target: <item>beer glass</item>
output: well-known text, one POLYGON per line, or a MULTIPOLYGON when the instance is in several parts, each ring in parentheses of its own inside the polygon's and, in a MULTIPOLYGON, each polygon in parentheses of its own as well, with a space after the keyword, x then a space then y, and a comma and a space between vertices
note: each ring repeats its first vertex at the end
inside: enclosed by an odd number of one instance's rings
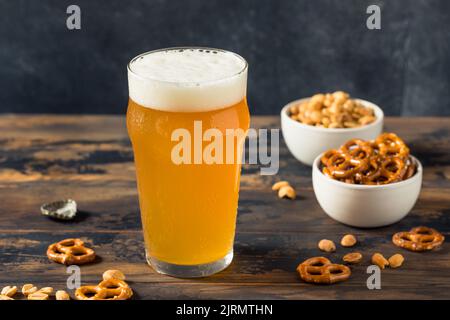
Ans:
POLYGON ((157 272, 177 277, 199 277, 211 275, 226 268, 232 262, 241 167, 242 149, 249 124, 249 113, 246 100, 247 62, 237 54, 219 49, 193 47, 189 48, 170 48, 144 53, 132 59, 128 66, 129 101, 127 113, 127 128, 133 148, 142 223, 147 261, 157 272), (212 161, 206 155, 213 141, 216 145, 212 161), (224 141, 231 137, 232 144, 224 141))

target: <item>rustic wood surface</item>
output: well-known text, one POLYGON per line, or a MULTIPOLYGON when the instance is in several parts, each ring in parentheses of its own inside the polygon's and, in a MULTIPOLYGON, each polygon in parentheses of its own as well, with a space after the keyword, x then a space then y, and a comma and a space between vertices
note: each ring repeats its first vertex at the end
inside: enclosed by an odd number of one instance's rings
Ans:
MULTIPOLYGON (((48 260, 45 254, 48 244, 70 237, 82 237, 95 249, 99 257, 94 264, 82 266, 82 284, 97 283, 103 271, 112 268, 121 269, 127 276, 135 292, 135 299, 198 298, 215 299, 353 299, 450 299, 450 255, 448 242, 440 250, 424 253, 414 253, 394 247, 390 240, 393 233, 419 225, 427 225, 439 230, 450 240, 450 118, 387 118, 385 129, 397 133, 404 138, 424 166, 423 188, 419 200, 410 214, 402 221, 392 226, 374 229, 357 229, 340 224, 327 217, 317 203, 312 189, 310 168, 298 163, 290 154, 282 142, 280 149, 280 170, 278 176, 261 176, 257 166, 245 166, 242 178, 234 261, 228 269, 209 278, 191 280, 171 278, 156 273, 145 263, 132 153, 126 132, 124 117, 114 116, 33 116, 3 115, 0 121, 0 286, 33 283, 39 286, 52 286, 56 289, 65 289, 67 276, 65 267, 48 260), (339 246, 336 253, 325 255, 336 261, 352 250, 361 251, 365 255, 363 263, 352 268, 353 273, 348 281, 332 286, 316 286, 300 282, 295 270, 298 263, 312 256, 323 255, 316 249, 318 240, 326 238, 339 242, 341 235, 351 232, 360 240, 355 249, 346 249, 339 246), (377 251, 389 255, 400 251, 407 259, 401 269, 388 269, 381 272, 382 290, 368 290, 366 286, 366 270, 371 254, 377 251), (74 222, 58 222, 40 215, 39 208, 42 203, 64 198, 74 198, 78 203, 80 212, 74 222), (277 179, 288 179, 295 187, 299 195, 296 201, 279 200, 270 187, 277 179)), ((252 127, 279 128, 279 117, 252 117, 252 127)))

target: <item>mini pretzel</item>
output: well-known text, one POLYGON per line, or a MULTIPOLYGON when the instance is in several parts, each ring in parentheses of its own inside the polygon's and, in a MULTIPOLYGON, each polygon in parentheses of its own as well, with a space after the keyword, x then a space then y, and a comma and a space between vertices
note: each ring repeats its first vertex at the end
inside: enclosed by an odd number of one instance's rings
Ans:
POLYGON ((76 289, 75 294, 76 299, 81 300, 126 300, 131 298, 133 294, 132 290, 125 281, 114 278, 110 278, 112 279, 104 280, 95 286, 91 285, 87 286, 82 286, 76 289))
POLYGON ((344 182, 354 184, 377 185, 393 183, 407 179, 413 176, 416 171, 416 166, 409 154, 409 150, 405 143, 396 135, 392 133, 383 133, 372 141, 364 141, 360 139, 351 139, 344 144, 338 149, 332 149, 325 152, 321 158, 322 172, 330 178, 344 182))
POLYGON ((396 134, 392 133, 384 133, 379 135, 375 141, 379 148, 380 155, 385 156, 395 156, 405 158, 409 156, 409 149, 406 145, 396 134))
POLYGON ((408 159, 407 162, 407 169, 404 176, 403 180, 405 180, 413 176, 416 170, 416 164, 410 159, 408 159))
POLYGON ((355 150, 359 150, 364 151, 366 155, 365 155, 364 159, 370 157, 373 153, 374 152, 372 146, 369 142, 364 141, 360 139, 351 139, 339 148, 343 153, 351 153, 355 151, 355 150))
POLYGON ((47 255, 49 259, 58 263, 69 265, 79 265, 91 262, 95 259, 95 252, 91 249, 84 246, 84 242, 77 238, 69 238, 56 243, 50 245, 47 250, 47 255))
POLYGON ((345 179, 355 175, 357 173, 367 169, 368 165, 367 166, 367 161, 363 160, 355 159, 348 155, 343 153, 336 153, 329 158, 327 162, 327 166, 332 176, 338 178, 343 178, 345 179))
POLYGON ((321 161, 322 165, 326 166, 329 159, 336 154, 340 152, 340 151, 333 149, 329 149, 331 150, 326 151, 321 158, 321 161))
POLYGON ((441 233, 434 229, 422 226, 411 229, 409 232, 399 232, 393 235, 392 241, 395 245, 406 249, 412 251, 428 251, 440 246, 444 242, 445 238, 441 233))
POLYGON ((368 165, 367 169, 355 174, 355 179, 357 183, 364 184, 375 184, 375 182, 379 177, 381 174, 381 169, 379 164, 376 158, 375 157, 371 157, 368 161, 368 165))
POLYGON ((351 274, 350 268, 344 265, 340 264, 332 264, 331 261, 324 257, 313 257, 302 262, 297 268, 297 270, 300 276, 305 282, 319 284, 331 284, 347 280, 351 274))

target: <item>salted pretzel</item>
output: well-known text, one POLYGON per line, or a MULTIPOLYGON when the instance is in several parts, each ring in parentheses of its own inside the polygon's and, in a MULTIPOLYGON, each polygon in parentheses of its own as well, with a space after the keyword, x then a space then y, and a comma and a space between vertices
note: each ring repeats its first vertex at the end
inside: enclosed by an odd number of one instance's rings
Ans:
POLYGON ((344 265, 340 264, 332 264, 330 260, 324 257, 314 257, 308 259, 303 262, 297 267, 297 271, 302 279, 306 282, 310 283, 321 284, 331 284, 347 280, 351 274, 350 268, 344 265))
POLYGON ((443 235, 436 230, 425 226, 421 226, 412 229, 408 232, 399 232, 393 235, 392 241, 395 245, 406 249, 412 251, 428 251, 440 246, 444 242, 445 238, 443 235))
POLYGON ((326 166, 329 159, 336 154, 340 153, 340 151, 334 149, 330 149, 323 154, 321 158, 321 162, 323 166, 326 166))
POLYGON ((406 145, 398 136, 393 133, 383 133, 376 138, 375 142, 378 146, 380 155, 385 156, 394 156, 403 158, 407 158, 409 155, 409 149, 406 145))
POLYGON ((112 279, 104 280, 97 285, 82 286, 76 289, 75 294, 76 299, 81 300, 126 300, 131 298, 133 294, 132 290, 125 281, 114 278, 110 278, 112 279))
POLYGON ((354 153, 355 157, 356 158, 369 158, 374 152, 371 142, 367 142, 360 139, 351 139, 339 148, 340 151, 344 153, 348 153, 350 154, 354 153), (363 152, 365 156, 361 157, 361 156, 360 152, 363 152))
POLYGON ((410 159, 408 159, 407 162, 407 168, 405 174, 403 178, 403 180, 405 180, 413 176, 416 170, 416 164, 410 159))
POLYGON ((378 162, 376 157, 370 157, 367 162, 368 164, 367 169, 362 171, 355 174, 355 179, 356 183, 361 184, 372 184, 380 177, 381 173, 381 168, 379 163, 378 162))
POLYGON ((343 178, 345 179, 355 175, 357 173, 366 170, 368 166, 367 160, 356 159, 347 154, 341 153, 336 153, 328 159, 327 163, 327 167, 332 176, 338 178, 343 178))
POLYGON ((413 176, 416 171, 416 166, 409 154, 409 149, 403 141, 396 135, 392 133, 383 133, 372 141, 364 141, 360 139, 351 139, 344 144, 338 149, 327 150, 321 158, 322 172, 326 175, 333 179, 348 183, 355 184, 376 185, 393 183, 407 179, 413 176))
POLYGON ((77 238, 69 238, 50 245, 47 250, 47 255, 49 259, 58 263, 69 265, 79 265, 91 262, 95 259, 95 252, 91 249, 84 246, 84 242, 77 238))

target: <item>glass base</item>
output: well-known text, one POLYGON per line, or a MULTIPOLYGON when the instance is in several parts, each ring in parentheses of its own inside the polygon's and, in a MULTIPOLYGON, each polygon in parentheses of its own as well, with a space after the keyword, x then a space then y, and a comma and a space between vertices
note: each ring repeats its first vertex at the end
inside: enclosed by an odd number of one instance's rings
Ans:
POLYGON ((204 264, 196 265, 181 265, 164 262, 148 255, 146 250, 146 259, 148 263, 153 269, 159 273, 175 277, 182 278, 193 278, 204 277, 212 275, 221 271, 228 267, 232 261, 233 257, 233 250, 231 250, 226 256, 220 259, 213 262, 204 264))

